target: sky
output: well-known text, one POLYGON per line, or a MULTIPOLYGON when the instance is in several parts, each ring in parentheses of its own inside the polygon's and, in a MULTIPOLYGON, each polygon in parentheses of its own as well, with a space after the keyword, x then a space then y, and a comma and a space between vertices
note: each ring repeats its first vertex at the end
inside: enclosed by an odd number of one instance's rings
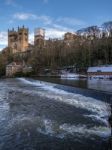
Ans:
POLYGON ((101 26, 102 23, 108 21, 112 21, 112 0, 0 0, 0 50, 3 48, 7 46, 7 30, 13 28, 13 26, 16 30, 18 26, 22 27, 21 26, 25 25, 25 27, 29 28, 29 42, 33 44, 34 38, 34 29, 41 27, 45 29, 46 33, 46 38, 59 38, 63 37, 64 33, 69 32, 74 32, 82 28, 88 27, 89 26, 96 25, 101 26))

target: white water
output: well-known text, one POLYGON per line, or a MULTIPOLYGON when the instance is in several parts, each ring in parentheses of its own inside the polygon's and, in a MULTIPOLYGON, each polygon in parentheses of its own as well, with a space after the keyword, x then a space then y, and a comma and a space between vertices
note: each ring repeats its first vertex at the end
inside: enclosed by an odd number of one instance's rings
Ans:
POLYGON ((32 127, 35 128, 36 128, 36 131, 45 135, 48 135, 53 136, 59 138, 65 138, 69 136, 69 135, 75 137, 79 137, 79 138, 83 136, 86 138, 92 138, 91 134, 92 135, 102 137, 106 137, 110 136, 111 133, 109 128, 107 127, 99 126, 95 126, 91 128, 87 128, 87 126, 83 124, 75 125, 67 124, 69 123, 60 124, 57 122, 53 120, 48 119, 41 117, 30 117, 20 116, 16 118, 15 117, 9 125, 9 128, 16 126, 19 127, 16 129, 20 131, 17 133, 21 134, 21 128, 25 130, 26 131, 28 136, 30 136, 30 128, 34 124, 36 125, 32 127), (26 128, 25 129, 26 124, 25 126, 26 123, 29 128, 26 128))
MULTIPOLYGON (((108 115, 107 104, 106 104, 103 102, 90 97, 86 97, 80 94, 72 93, 62 90, 55 88, 55 86, 56 84, 49 83, 41 81, 34 81, 36 80, 30 81, 28 80, 23 78, 19 78, 19 80, 25 84, 29 84, 30 85, 39 87, 41 90, 38 89, 37 91, 35 90, 31 90, 33 91, 26 90, 22 91, 23 93, 28 94, 38 94, 39 96, 48 98, 55 101, 60 101, 64 103, 66 103, 75 107, 78 108, 84 109, 90 111, 90 115, 83 116, 86 117, 90 117, 94 120, 98 121, 99 122, 103 122, 104 124, 104 126, 96 126, 88 129, 86 125, 82 125, 80 124, 76 126, 77 125, 71 124, 67 124, 67 123, 59 125, 56 121, 49 120, 47 119, 43 119, 42 122, 44 129, 43 131, 42 128, 37 128, 38 132, 40 132, 44 134, 48 134, 54 136, 60 137, 61 138, 67 136, 68 134, 75 135, 76 135, 76 133, 87 136, 91 135, 91 134, 105 137, 110 135, 110 131, 108 127, 108 120, 107 122, 108 115)), ((19 89, 20 91, 22 90, 20 89, 19 89)))
POLYGON ((4 118, 7 116, 9 108, 9 106, 6 100, 7 98, 7 92, 6 94, 4 88, 3 90, 3 85, 1 82, 0 86, 2 87, 2 90, 0 90, 0 122, 1 122, 6 119, 4 118), (5 99, 5 100, 4 101, 4 99, 5 99))

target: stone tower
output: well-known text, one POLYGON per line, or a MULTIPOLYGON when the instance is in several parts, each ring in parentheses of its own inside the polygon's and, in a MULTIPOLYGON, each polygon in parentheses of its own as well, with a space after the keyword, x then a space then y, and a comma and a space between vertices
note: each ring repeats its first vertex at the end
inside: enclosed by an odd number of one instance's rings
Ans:
POLYGON ((27 51, 28 45, 28 29, 23 27, 21 28, 19 28, 19 26, 17 31, 14 30, 14 27, 12 30, 8 30, 8 48, 9 46, 12 50, 12 53, 24 52, 27 51))
POLYGON ((18 39, 18 35, 16 31, 15 32, 14 27, 12 30, 8 30, 8 47, 10 47, 11 48, 13 53, 16 53, 17 51, 18 39))
POLYGON ((18 27, 18 48, 17 46, 18 51, 22 52, 26 51, 26 50, 28 47, 28 29, 26 28, 24 28, 24 26, 21 28, 18 27))
POLYGON ((38 29, 35 29, 34 40, 34 45, 41 46, 43 46, 45 41, 45 29, 40 28, 36 28, 38 29))

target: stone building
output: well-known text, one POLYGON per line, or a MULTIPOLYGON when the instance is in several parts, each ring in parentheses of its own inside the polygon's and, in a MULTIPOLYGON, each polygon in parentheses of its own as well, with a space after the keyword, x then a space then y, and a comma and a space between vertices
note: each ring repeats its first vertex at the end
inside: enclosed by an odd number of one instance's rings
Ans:
POLYGON ((13 77, 15 73, 21 72, 23 67, 23 63, 17 62, 13 62, 9 64, 6 66, 6 76, 9 77, 13 77))
POLYGON ((40 28, 36 28, 38 29, 35 29, 34 38, 34 45, 37 46, 44 46, 45 42, 45 29, 40 28))
POLYGON ((67 32, 66 34, 65 32, 64 38, 64 42, 68 45, 72 43, 73 43, 77 36, 75 33, 73 33, 67 32))
POLYGON ((14 31, 14 27, 12 30, 8 30, 8 47, 12 49, 12 53, 15 54, 13 53, 23 52, 27 51, 28 45, 28 29, 23 26, 22 28, 19 28, 19 26, 17 32, 15 29, 14 31))
POLYGON ((17 61, 13 62, 7 65, 6 68, 6 77, 12 77, 17 73, 28 73, 32 72, 32 68, 29 64, 29 66, 25 64, 24 60, 23 62, 15 62, 17 61))

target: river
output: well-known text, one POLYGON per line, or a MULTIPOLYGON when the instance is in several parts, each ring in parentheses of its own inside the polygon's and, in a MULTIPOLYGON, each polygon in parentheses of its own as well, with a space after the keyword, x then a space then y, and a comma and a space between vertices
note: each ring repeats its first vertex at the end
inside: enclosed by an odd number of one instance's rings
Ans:
MULTIPOLYGON (((0 150, 83 150, 102 150, 107 147, 108 139, 110 135, 110 129, 108 123, 109 110, 110 106, 109 105, 111 98, 111 93, 110 89, 112 85, 109 84, 110 88, 105 89, 106 92, 101 92, 97 91, 94 84, 94 90, 89 90, 89 86, 85 89, 80 89, 79 87, 85 88, 85 85, 87 86, 87 81, 84 81, 85 84, 79 83, 81 84, 78 88, 72 87, 76 81, 61 81, 60 82, 58 78, 53 84, 53 81, 47 82, 33 79, 18 78, 14 79, 4 79, 0 80, 0 150), (109 102, 104 98, 109 97, 109 102), (58 85, 62 83, 64 85, 58 85), (68 87, 64 84, 69 85, 68 87), (68 82, 68 84, 64 83, 68 82)), ((48 81, 50 79, 44 79, 48 81)))

